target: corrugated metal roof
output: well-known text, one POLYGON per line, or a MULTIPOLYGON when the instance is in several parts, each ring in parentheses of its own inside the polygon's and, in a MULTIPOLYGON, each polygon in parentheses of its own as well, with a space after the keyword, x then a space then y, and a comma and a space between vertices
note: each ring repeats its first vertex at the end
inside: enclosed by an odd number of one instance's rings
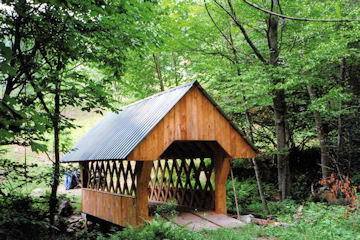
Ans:
MULTIPOLYGON (((240 135, 245 136, 240 130, 225 114, 212 98, 206 92, 197 81, 195 81, 154 95, 129 105, 123 108, 117 113, 109 113, 94 126, 75 146, 72 150, 63 156, 60 162, 72 162, 94 160, 104 160, 125 159, 131 152, 150 132, 166 115, 175 105, 188 91, 193 86, 197 86, 200 90, 228 121, 232 126, 240 135)), ((256 153, 256 148, 244 138, 244 139, 256 153)))
POLYGON ((195 83, 195 81, 154 95, 122 108, 120 112, 116 113, 109 113, 94 126, 75 146, 71 151, 64 155, 61 161, 66 162, 97 160, 125 159, 128 155, 149 133, 158 123, 186 93, 195 83))

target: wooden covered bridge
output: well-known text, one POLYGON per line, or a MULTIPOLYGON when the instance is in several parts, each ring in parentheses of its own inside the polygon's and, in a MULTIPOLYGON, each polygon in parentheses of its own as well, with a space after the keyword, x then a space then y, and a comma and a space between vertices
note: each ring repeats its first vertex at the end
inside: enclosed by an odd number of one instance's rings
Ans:
POLYGON ((226 181, 229 173, 230 161, 234 158, 255 158, 255 151, 237 128, 225 115, 199 84, 195 81, 157 94, 125 107, 118 113, 111 113, 107 115, 88 132, 86 136, 81 139, 73 149, 62 158, 62 162, 79 162, 81 167, 82 189, 82 212, 122 226, 130 225, 135 226, 149 219, 149 203, 159 203, 175 200, 179 206, 187 208, 226 214, 226 181))

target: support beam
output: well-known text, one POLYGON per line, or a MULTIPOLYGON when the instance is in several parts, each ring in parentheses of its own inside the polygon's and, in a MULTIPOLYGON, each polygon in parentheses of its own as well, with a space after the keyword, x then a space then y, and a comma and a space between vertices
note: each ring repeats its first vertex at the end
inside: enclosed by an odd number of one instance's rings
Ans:
POLYGON ((218 151, 218 152, 214 157, 215 179, 215 212, 221 214, 227 214, 226 199, 226 181, 229 173, 230 167, 230 162, 231 158, 230 158, 220 151, 218 151))
POLYGON ((140 224, 149 219, 148 195, 148 189, 150 178, 151 171, 153 162, 151 161, 140 161, 136 162, 136 169, 135 167, 137 185, 136 188, 136 218, 137 224, 140 224))
POLYGON ((87 161, 83 162, 79 162, 80 167, 81 181, 81 187, 83 188, 87 188, 88 181, 89 175, 89 170, 88 166, 89 162, 87 161))

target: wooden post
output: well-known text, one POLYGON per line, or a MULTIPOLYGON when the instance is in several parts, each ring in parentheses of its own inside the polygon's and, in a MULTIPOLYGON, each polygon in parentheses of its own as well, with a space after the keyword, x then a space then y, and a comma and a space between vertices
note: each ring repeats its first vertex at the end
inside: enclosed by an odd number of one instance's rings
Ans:
POLYGON ((136 217, 137 225, 143 223, 144 221, 149 219, 148 195, 148 186, 149 184, 151 171, 153 162, 151 161, 137 161, 136 164, 136 168, 135 168, 137 184, 136 189, 136 217))
POLYGON ((230 162, 231 158, 225 156, 224 153, 219 151, 218 154, 216 154, 214 158, 215 178, 215 212, 221 214, 226 214, 227 212, 226 201, 226 181, 229 173, 230 167, 230 162))
POLYGON ((89 162, 85 161, 86 162, 79 162, 80 167, 80 171, 81 177, 80 175, 81 181, 81 187, 83 188, 87 188, 88 179, 89 175, 89 171, 88 166, 89 162))

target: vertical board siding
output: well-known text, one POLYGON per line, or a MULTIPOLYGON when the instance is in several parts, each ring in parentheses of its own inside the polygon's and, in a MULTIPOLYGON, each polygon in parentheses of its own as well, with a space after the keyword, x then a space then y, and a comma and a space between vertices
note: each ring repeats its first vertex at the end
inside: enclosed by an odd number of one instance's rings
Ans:
POLYGON ((131 196, 124 196, 111 193, 104 192, 86 189, 82 189, 82 212, 99 218, 119 225, 126 226, 130 225, 132 226, 136 226, 135 202, 135 198, 131 196))
POLYGON ((171 143, 176 140, 194 140, 217 141, 219 144, 231 158, 250 158, 255 157, 255 152, 244 140, 242 136, 238 133, 216 108, 203 94, 198 88, 194 86, 184 96, 143 140, 128 156, 127 160, 155 160, 160 158, 160 156, 171 143))

